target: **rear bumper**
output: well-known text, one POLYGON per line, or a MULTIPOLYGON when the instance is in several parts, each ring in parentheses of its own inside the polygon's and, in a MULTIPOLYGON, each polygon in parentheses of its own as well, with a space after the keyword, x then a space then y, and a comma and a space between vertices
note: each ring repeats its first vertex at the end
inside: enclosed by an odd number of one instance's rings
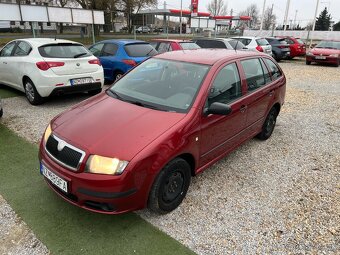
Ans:
POLYGON ((50 96, 64 94, 69 94, 73 93, 90 91, 95 90, 102 88, 102 84, 99 82, 95 82, 97 83, 84 84, 80 85, 68 86, 57 87, 51 92, 50 96))

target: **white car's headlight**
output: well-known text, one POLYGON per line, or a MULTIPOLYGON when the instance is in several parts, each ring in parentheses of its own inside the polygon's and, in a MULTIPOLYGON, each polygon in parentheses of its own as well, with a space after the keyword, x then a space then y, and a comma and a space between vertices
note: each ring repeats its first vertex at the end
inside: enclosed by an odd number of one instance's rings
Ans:
POLYGON ((44 136, 44 142, 46 145, 46 143, 48 139, 52 133, 51 125, 49 124, 45 131, 44 136))
POLYGON ((97 155, 91 155, 88 160, 86 164, 86 168, 85 171, 89 173, 99 174, 118 175, 122 174, 129 162, 115 158, 104 157, 97 155))
POLYGON ((338 58, 339 56, 339 54, 331 54, 328 56, 338 58))

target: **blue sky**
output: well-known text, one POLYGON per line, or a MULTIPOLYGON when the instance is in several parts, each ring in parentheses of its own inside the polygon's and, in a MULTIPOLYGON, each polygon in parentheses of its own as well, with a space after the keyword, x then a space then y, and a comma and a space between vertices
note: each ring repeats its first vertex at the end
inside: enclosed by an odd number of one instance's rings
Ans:
MULTIPOLYGON (((317 0, 291 0, 289 12, 288 20, 294 20, 296 10, 298 10, 297 15, 297 21, 303 26, 312 20, 315 10, 317 0)), ((263 4, 264 0, 225 0, 228 4, 228 13, 232 7, 236 16, 239 12, 245 9, 249 5, 253 3, 257 4, 258 8, 261 14, 263 4)), ((340 0, 320 0, 318 15, 325 7, 330 8, 330 12, 333 18, 333 21, 337 22, 340 21, 340 0)), ((270 6, 274 3, 274 12, 277 17, 277 23, 282 25, 284 17, 286 5, 286 0, 266 0, 266 6, 270 6)), ((167 8, 180 8, 180 0, 167 0, 167 8)), ((199 11, 207 11, 206 6, 210 0, 199 0, 199 11)), ((191 0, 183 0, 183 9, 187 9, 191 2, 191 0)), ((163 1, 159 0, 159 6, 162 7, 163 5, 163 1)))

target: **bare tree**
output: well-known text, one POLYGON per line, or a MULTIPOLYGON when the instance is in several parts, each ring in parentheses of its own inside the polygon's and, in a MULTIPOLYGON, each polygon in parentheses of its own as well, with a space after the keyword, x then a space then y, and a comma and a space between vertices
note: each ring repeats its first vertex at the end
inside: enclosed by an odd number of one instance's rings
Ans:
POLYGON ((239 23, 243 23, 240 25, 246 25, 250 28, 255 28, 259 20, 259 12, 258 8, 256 4, 250 4, 245 10, 240 12, 239 15, 242 16, 250 16, 251 18, 251 20, 249 21, 243 21, 239 23))
POLYGON ((215 16, 224 15, 228 14, 227 13, 227 5, 224 0, 212 0, 208 3, 207 7, 208 11, 215 16))
POLYGON ((264 30, 270 30, 271 26, 275 24, 276 22, 276 16, 273 12, 273 8, 269 7, 265 10, 263 22, 263 26, 264 30))

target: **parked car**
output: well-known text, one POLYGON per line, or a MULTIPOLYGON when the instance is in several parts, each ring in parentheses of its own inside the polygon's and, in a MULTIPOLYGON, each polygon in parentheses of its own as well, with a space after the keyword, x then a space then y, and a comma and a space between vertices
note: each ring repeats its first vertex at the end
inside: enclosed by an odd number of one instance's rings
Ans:
POLYGON ((56 94, 86 91, 91 94, 96 94, 101 91, 104 82, 103 69, 98 59, 91 54, 82 44, 66 40, 42 38, 36 38, 32 39, 20 39, 12 41, 4 46, 0 53, 0 83, 17 89, 25 93, 30 104, 37 105, 43 103, 45 98, 56 94))
POLYGON ((274 130, 276 119, 284 102, 286 85, 286 78, 281 69, 271 57, 265 54, 245 51, 232 51, 220 49, 199 49, 163 53, 146 60, 123 77, 104 93, 83 102, 53 119, 46 129, 41 141, 39 153, 40 171, 51 188, 68 202, 91 211, 108 214, 116 214, 141 209, 147 206, 152 210, 159 213, 166 213, 175 209, 183 200, 189 187, 191 177, 201 172, 232 151, 242 143, 255 136, 263 140, 268 139, 274 130))
POLYGON ((105 80, 110 82, 115 81, 119 79, 128 71, 146 59, 158 53, 149 43, 143 41, 133 40, 112 40, 105 40, 92 45, 89 49, 93 54, 94 56, 98 57, 104 69, 104 76, 105 80))
POLYGON ((136 29, 136 33, 150 33, 151 31, 151 29, 149 27, 145 26, 141 26, 136 29))
POLYGON ((159 28, 155 28, 154 31, 155 32, 159 33, 163 33, 164 31, 165 30, 161 27, 157 27, 159 28))
POLYGON ((301 39, 287 36, 277 36, 277 38, 282 38, 287 42, 290 47, 290 55, 289 59, 293 59, 295 57, 301 56, 305 56, 306 52, 306 46, 304 42, 301 39))
POLYGON ((0 119, 3 115, 3 110, 1 96, 0 99, 0 119))
POLYGON ((289 59, 290 57, 290 47, 285 40, 286 39, 280 38, 275 38, 267 37, 269 38, 265 38, 269 43, 272 47, 272 51, 274 59, 279 62, 280 61, 283 59, 289 59))
POLYGON ((272 55, 272 47, 269 43, 265 38, 255 37, 240 36, 239 37, 235 37, 231 38, 234 39, 238 40, 243 43, 246 47, 246 49, 250 49, 248 50, 263 52, 269 55, 272 55))
POLYGON ((150 44, 156 49, 158 53, 162 53, 170 51, 182 50, 199 49, 200 47, 195 43, 191 41, 187 40, 164 39, 163 39, 154 39, 150 41, 150 44))
POLYGON ((202 48, 221 48, 235 50, 235 49, 239 50, 243 50, 246 49, 246 46, 241 42, 234 39, 224 38, 195 38, 191 40, 199 45, 202 48))
POLYGON ((340 64, 340 41, 322 41, 319 43, 311 50, 306 54, 306 64, 309 65, 313 62, 318 63, 323 63, 332 64, 336 66, 337 68, 340 64))

